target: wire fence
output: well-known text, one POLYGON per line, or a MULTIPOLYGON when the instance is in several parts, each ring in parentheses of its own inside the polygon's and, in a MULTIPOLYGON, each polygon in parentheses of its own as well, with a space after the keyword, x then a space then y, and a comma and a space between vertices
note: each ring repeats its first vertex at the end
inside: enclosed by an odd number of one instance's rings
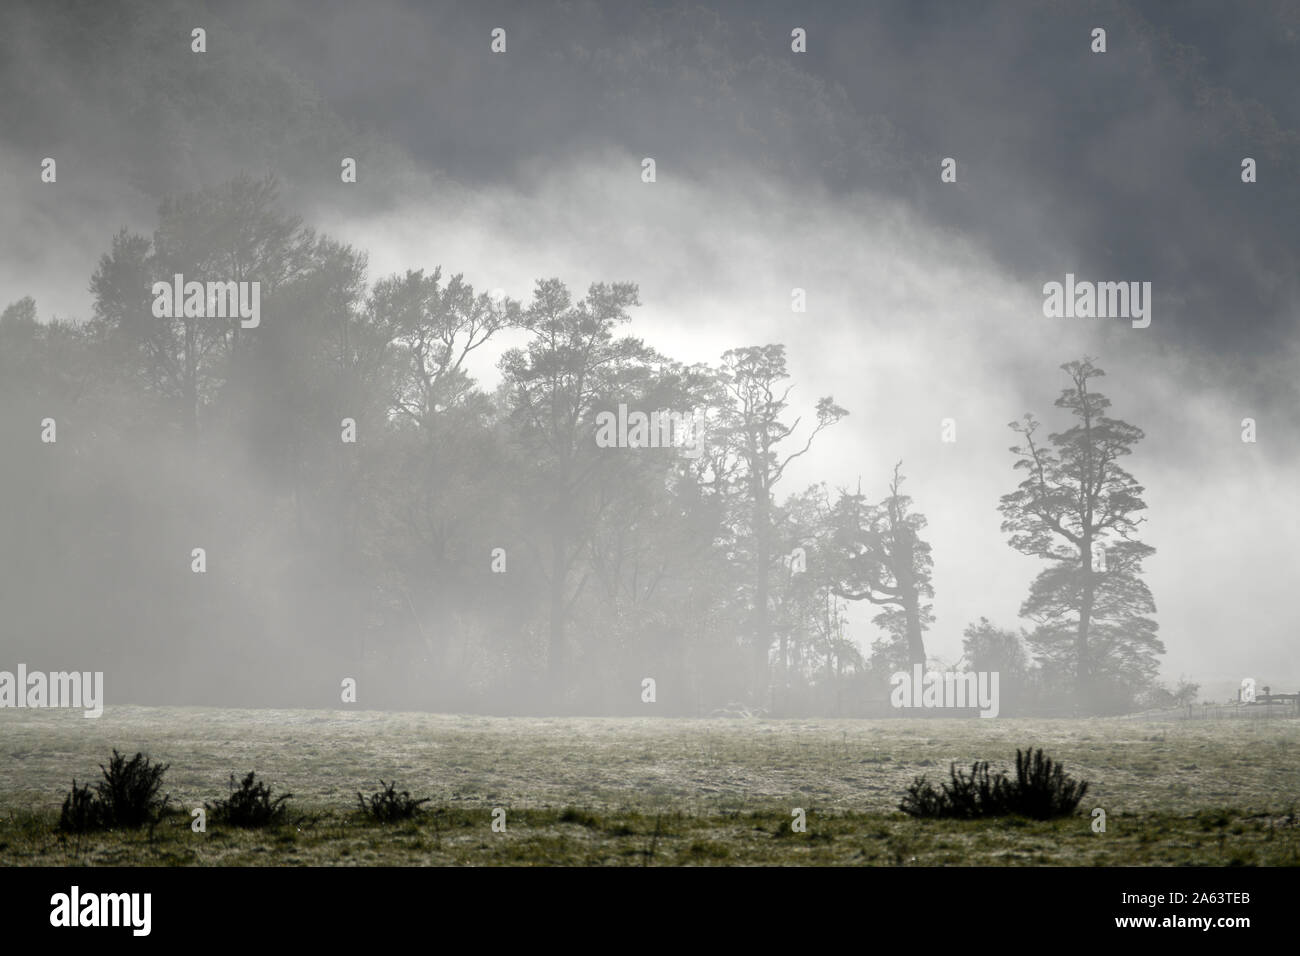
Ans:
POLYGON ((1181 719, 1223 720, 1236 719, 1300 719, 1300 694, 1262 694, 1253 702, 1204 703, 1188 705, 1180 714, 1181 719))

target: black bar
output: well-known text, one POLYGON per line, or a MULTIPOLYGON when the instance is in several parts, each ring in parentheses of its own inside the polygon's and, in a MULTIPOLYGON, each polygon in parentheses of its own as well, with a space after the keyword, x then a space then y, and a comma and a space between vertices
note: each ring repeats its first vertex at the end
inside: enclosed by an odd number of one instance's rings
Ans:
POLYGON ((0 870, 6 942, 36 937, 108 941, 178 943, 374 944, 417 936, 439 947, 499 944, 502 933, 523 933, 536 944, 613 932, 606 939, 640 949, 648 939, 675 946, 687 931, 733 943, 842 926, 863 944, 888 938, 995 944, 1011 948, 1033 941, 1028 934, 1057 931, 1067 940, 1120 939, 1185 941, 1196 936, 1226 947, 1260 937, 1237 935, 1262 931, 1272 937, 1294 924, 1295 871, 1286 869, 1170 868, 1067 869, 1063 868, 817 868, 631 868, 622 870, 505 868, 253 868, 121 869, 41 868, 0 870), (150 893, 149 936, 135 936, 132 927, 52 927, 55 893, 68 895, 75 884, 83 906, 87 894, 150 893), (1248 918, 1249 926, 1188 927, 1163 920, 1248 918), (1118 926, 1124 918, 1155 918, 1155 926, 1118 926))

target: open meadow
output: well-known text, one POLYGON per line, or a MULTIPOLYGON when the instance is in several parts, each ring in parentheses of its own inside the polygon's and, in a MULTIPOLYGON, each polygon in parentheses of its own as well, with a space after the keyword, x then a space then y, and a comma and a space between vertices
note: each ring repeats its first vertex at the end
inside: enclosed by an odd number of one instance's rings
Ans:
POLYGON ((10 710, 0 714, 0 865, 806 865, 1300 865, 1300 723, 1294 720, 1150 721, 1106 719, 816 720, 621 718, 507 718, 410 713, 114 707, 92 721, 70 711, 10 710), (975 821, 915 820, 898 812, 899 799, 917 774, 946 780, 950 762, 965 770, 978 758, 1004 769, 1012 765, 1017 747, 1038 746, 1091 786, 1075 817, 1048 822, 1009 818, 975 821), (170 764, 162 789, 170 795, 169 813, 155 828, 80 835, 58 832, 59 807, 73 780, 93 782, 114 748, 170 764), (229 777, 251 771, 291 798, 289 824, 245 831, 209 821, 205 833, 192 831, 190 810, 227 795, 229 777), (415 820, 380 825, 358 812, 357 793, 378 791, 380 778, 429 801, 415 820), (1106 832, 1093 830, 1093 808, 1105 810, 1106 832), (806 833, 791 828, 795 808, 805 811, 806 833), (504 832, 492 828, 494 808, 504 808, 504 832))

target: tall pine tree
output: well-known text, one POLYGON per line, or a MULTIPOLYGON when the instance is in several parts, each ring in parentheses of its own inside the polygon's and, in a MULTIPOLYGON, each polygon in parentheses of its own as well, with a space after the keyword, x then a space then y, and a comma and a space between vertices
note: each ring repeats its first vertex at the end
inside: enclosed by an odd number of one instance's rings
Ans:
POLYGON ((1062 365, 1071 382, 1054 404, 1071 412, 1076 422, 1065 431, 1048 435, 1046 445, 1037 434, 1041 424, 1030 414, 1010 425, 1023 440, 1010 450, 1019 457, 1014 468, 1026 474, 1016 490, 1001 498, 1002 530, 1010 533, 1012 547, 1050 562, 1034 582, 1020 612, 1039 625, 1029 641, 1047 671, 1072 684, 1076 710, 1091 712, 1119 709, 1131 703, 1134 693, 1153 678, 1163 646, 1156 636, 1154 599, 1141 577, 1143 560, 1155 551, 1135 538, 1146 505, 1141 496, 1145 489, 1119 463, 1144 436, 1140 429, 1106 415, 1110 400, 1090 388, 1090 381, 1105 374, 1087 358, 1062 365))

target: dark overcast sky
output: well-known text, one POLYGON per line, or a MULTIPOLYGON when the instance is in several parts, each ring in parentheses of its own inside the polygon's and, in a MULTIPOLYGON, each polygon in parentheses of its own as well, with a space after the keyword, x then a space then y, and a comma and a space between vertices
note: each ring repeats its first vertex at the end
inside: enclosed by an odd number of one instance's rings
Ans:
MULTIPOLYGON (((537 157, 561 157, 607 145, 663 155, 663 162, 692 176, 730 167, 759 168, 799 184, 815 181, 837 192, 869 189, 904 197, 920 215, 978 237, 1008 268, 1031 274, 1056 268, 1053 247, 1024 241, 1030 229, 1067 235, 1080 272, 1125 270, 1171 289, 1176 282, 1190 303, 1176 327, 1185 347, 1233 347, 1267 355, 1290 337, 1296 288, 1297 102, 1294 96, 1300 7, 1293 4, 967 4, 910 2, 805 6, 773 3, 687 4, 312 4, 250 4, 228 19, 245 24, 277 59, 311 81, 341 113, 399 141, 413 156, 470 185, 518 181, 537 157), (934 167, 942 156, 958 157, 964 188, 936 191, 934 167), (508 56, 483 56, 486 33, 497 24, 509 32, 508 56), (1244 154, 1263 166, 1256 189, 1243 189, 1236 171, 1244 154), (796 24, 810 31, 809 54, 791 56, 788 31, 796 24), (1108 53, 1092 55, 1087 39, 1093 25, 1108 29, 1108 53)), ((1169 324, 1150 338, 1175 333, 1169 324)))

